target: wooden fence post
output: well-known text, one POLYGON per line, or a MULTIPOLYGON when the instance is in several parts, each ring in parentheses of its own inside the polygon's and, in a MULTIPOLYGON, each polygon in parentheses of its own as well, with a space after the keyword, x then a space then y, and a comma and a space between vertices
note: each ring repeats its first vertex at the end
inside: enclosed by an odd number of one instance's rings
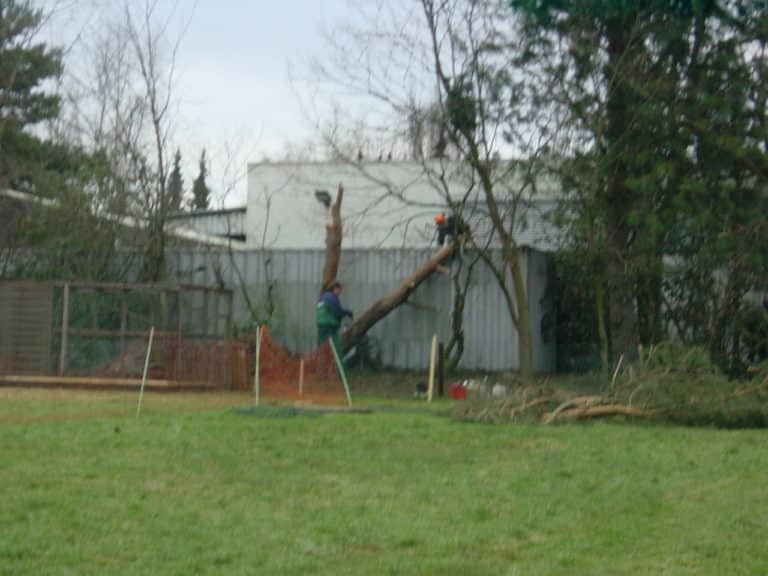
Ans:
POLYGON ((438 346, 438 363, 437 367, 438 371, 438 395, 443 398, 444 394, 444 345, 441 341, 438 346))
POLYGON ((123 371, 125 351, 125 334, 127 327, 127 299, 125 290, 120 290, 121 298, 120 328, 120 348, 119 371, 121 376, 123 375, 123 371))
POLYGON ((63 376, 66 370, 68 346, 69 307, 70 297, 70 285, 66 282, 63 287, 62 308, 61 346, 58 367, 58 372, 59 376, 63 376))
POLYGON ((433 335, 431 342, 430 351, 429 371, 428 388, 428 403, 431 403, 433 397, 434 387, 435 368, 437 357, 437 336, 433 335))

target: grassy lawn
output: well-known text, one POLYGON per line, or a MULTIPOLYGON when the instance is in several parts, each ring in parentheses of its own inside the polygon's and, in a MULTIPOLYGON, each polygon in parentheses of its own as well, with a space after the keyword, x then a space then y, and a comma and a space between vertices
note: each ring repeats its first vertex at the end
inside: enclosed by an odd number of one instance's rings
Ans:
POLYGON ((245 396, 149 395, 141 418, 135 419, 135 394, 0 391, 0 574, 459 574, 628 574, 768 574, 768 433, 764 431, 726 431, 603 424, 551 427, 462 424, 440 416, 409 410, 382 410, 372 413, 282 417, 237 413, 230 406, 248 402, 245 396))

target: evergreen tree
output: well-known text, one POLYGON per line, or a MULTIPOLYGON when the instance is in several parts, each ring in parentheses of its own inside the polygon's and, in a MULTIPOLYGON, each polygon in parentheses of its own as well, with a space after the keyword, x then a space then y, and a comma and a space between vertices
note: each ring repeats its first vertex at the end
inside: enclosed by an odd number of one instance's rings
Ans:
POLYGON ((199 163, 199 173, 193 184, 193 194, 192 207, 196 210, 205 210, 209 208, 210 200, 210 191, 206 183, 207 169, 206 151, 203 149, 199 163))
POLYGON ((31 40, 41 24, 43 17, 42 10, 32 8, 30 1, 4 0, 0 4, 0 186, 28 187, 29 178, 39 172, 46 161, 45 144, 26 129, 41 122, 57 116, 60 104, 58 96, 46 92, 42 87, 44 83, 59 76, 62 72, 61 51, 31 40))
POLYGON ((650 345, 665 335, 664 323, 672 321, 678 336, 691 343, 708 344, 714 356, 730 367, 738 354, 739 336, 734 324, 749 288, 765 281, 765 216, 760 207, 765 197, 767 122, 765 77, 768 70, 765 31, 768 13, 764 5, 732 3, 644 0, 630 3, 589 0, 568 3, 558 0, 512 0, 512 4, 525 20, 530 61, 545 70, 548 101, 563 103, 559 111, 568 125, 566 153, 558 167, 569 198, 564 211, 568 218, 574 246, 586 252, 586 276, 595 282, 598 315, 605 307, 609 319, 602 332, 610 336, 615 361, 620 354, 631 359, 639 342, 650 345))
POLYGON ((182 205, 183 191, 183 178, 181 172, 181 153, 178 148, 174 156, 173 167, 169 177, 167 188, 168 200, 168 209, 171 211, 179 211, 182 205))

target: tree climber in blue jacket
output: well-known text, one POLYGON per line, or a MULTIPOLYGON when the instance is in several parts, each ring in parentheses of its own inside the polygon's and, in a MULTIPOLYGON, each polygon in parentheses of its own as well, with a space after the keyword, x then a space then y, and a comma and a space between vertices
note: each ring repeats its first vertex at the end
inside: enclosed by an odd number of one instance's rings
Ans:
POLYGON ((341 355, 341 344, 339 336, 339 331, 342 319, 346 316, 353 317, 353 312, 342 307, 339 297, 343 289, 342 283, 334 280, 323 293, 318 301, 316 313, 316 319, 318 331, 318 346, 331 337, 338 353, 341 355))

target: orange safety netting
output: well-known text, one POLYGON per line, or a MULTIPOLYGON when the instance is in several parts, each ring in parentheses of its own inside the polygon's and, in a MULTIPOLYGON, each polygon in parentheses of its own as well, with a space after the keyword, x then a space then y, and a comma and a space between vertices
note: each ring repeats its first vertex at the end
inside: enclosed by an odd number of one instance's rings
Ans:
POLYGON ((291 352, 274 340, 271 336, 268 327, 263 327, 261 333, 259 359, 259 395, 267 401, 291 401, 323 404, 342 405, 347 403, 346 392, 329 341, 324 343, 307 356, 291 352))

